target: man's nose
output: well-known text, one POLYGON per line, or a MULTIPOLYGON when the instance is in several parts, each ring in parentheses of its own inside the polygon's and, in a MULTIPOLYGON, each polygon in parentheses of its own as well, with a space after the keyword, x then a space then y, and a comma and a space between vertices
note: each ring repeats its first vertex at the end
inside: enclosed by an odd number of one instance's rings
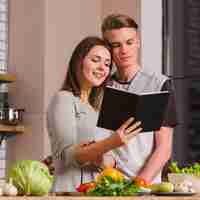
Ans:
POLYGON ((127 52, 127 46, 125 45, 121 45, 120 52, 123 54, 127 52))

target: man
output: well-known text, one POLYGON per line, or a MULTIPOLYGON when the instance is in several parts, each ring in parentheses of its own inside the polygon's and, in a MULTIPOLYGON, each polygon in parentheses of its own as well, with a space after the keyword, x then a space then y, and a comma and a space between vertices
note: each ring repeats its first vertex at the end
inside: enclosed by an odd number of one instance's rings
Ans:
POLYGON ((113 75, 109 83, 107 83, 113 87, 137 93, 144 92, 154 92, 164 90, 170 90, 171 92, 169 103, 162 126, 158 131, 147 133, 141 133, 131 140, 126 146, 118 148, 117 159, 117 167, 130 177, 137 177, 137 180, 145 182, 161 182, 161 172, 163 167, 170 158, 172 150, 173 129, 176 124, 176 118, 175 105, 171 81, 165 75, 156 75, 153 73, 147 71, 139 65, 138 58, 138 51, 140 47, 140 41, 138 31, 138 26, 134 20, 128 16, 119 14, 113 14, 105 18, 102 25, 102 32, 104 39, 108 41, 111 46, 113 55, 113 60, 116 66, 117 70, 113 75))

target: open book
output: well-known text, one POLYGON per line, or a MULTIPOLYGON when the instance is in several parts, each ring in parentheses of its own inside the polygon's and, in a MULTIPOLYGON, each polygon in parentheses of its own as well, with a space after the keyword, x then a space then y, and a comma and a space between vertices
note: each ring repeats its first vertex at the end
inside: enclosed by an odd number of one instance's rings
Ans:
POLYGON ((98 119, 97 126, 100 127, 112 130, 116 130, 127 120, 131 117, 134 117, 136 121, 141 121, 143 130, 142 132, 159 130, 162 124, 169 97, 169 91, 163 91, 152 93, 148 93, 136 94, 116 89, 110 87, 106 87, 105 90, 103 99, 98 119))

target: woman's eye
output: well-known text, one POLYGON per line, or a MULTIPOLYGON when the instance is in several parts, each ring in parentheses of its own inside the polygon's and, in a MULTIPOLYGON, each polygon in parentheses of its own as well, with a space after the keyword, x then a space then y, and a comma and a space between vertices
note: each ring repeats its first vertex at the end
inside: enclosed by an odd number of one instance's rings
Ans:
POLYGON ((105 63, 106 68, 107 67, 110 67, 110 63, 105 63))
POLYGON ((97 62, 99 62, 99 59, 97 58, 92 58, 91 60, 96 63, 97 62))

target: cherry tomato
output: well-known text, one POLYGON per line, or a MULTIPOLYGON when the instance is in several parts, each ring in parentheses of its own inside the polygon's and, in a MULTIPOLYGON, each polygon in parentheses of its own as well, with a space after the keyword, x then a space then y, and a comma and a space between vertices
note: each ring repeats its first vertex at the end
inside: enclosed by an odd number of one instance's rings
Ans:
POLYGON ((137 177, 134 179, 134 183, 139 186, 144 187, 149 187, 151 184, 146 181, 145 179, 138 177, 137 177))
POLYGON ((88 183, 80 184, 78 188, 75 189, 79 192, 83 192, 84 193, 88 191, 90 189, 92 189, 96 187, 96 183, 94 182, 90 182, 88 183))

